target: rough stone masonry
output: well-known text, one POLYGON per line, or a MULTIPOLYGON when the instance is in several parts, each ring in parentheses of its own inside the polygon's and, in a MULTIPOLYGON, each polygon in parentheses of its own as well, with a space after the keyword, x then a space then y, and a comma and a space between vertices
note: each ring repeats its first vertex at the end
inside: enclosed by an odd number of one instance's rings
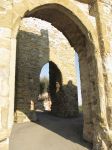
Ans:
MULTIPOLYGON (((21 21, 25 17, 33 17, 41 19, 49 22, 64 34, 70 43, 73 48, 75 49, 79 56, 80 69, 81 75, 81 84, 83 104, 83 110, 84 122, 83 133, 84 139, 93 143, 93 150, 112 150, 112 26, 112 0, 46 0, 48 1, 42 0, 1 0, 0 3, 0 142, 0 148, 4 150, 7 148, 8 150, 8 141, 13 124, 14 118, 14 107, 15 87, 16 60, 17 44, 17 39, 21 21)), ((32 77, 29 76, 30 83, 32 83, 32 77)), ((47 35, 47 32, 40 32, 47 35)), ((46 39, 44 43, 48 42, 46 39)))

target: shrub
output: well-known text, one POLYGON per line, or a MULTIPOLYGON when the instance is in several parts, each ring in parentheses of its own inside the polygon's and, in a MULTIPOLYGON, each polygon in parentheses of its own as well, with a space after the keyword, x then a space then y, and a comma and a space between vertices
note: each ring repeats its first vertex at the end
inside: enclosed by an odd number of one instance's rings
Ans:
POLYGON ((40 79, 40 94, 47 92, 49 87, 49 79, 46 77, 44 77, 40 79))

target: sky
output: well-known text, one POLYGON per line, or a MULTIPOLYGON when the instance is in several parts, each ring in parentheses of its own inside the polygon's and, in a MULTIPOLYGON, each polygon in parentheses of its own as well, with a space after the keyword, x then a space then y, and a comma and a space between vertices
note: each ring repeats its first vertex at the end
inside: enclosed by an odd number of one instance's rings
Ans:
MULTIPOLYGON (((80 80, 80 75, 79 62, 77 52, 75 55, 75 63, 74 67, 76 67, 77 78, 78 92, 78 101, 79 105, 82 105, 82 101, 81 92, 81 87, 80 83, 81 85, 80 80)), ((48 63, 44 65, 41 71, 40 78, 44 77, 48 77, 49 79, 49 63, 48 63)), ((74 71, 75 71, 75 70, 74 69, 74 71)), ((75 78, 75 77, 74 76, 74 78, 75 78)))
POLYGON ((48 63, 44 65, 42 69, 40 74, 40 78, 44 77, 44 76, 49 78, 49 63, 48 63))

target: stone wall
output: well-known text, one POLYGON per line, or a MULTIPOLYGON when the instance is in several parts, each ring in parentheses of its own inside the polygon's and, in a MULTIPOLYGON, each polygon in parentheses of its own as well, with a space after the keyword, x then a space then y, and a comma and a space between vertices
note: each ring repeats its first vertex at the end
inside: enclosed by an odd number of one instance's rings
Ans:
POLYGON ((95 146, 94 144, 94 149, 103 149, 107 150, 107 149, 111 150, 112 148, 112 27, 111 29, 112 23, 112 1, 110 0, 106 0, 99 1, 97 0, 91 4, 91 7, 93 11, 93 14, 96 18, 97 29, 98 35, 99 40, 100 54, 102 58, 102 66, 103 64, 102 76, 100 74, 100 82, 101 88, 99 89, 100 91, 99 93, 102 99, 102 101, 100 101, 97 109, 97 113, 98 113, 100 117, 97 117, 97 120, 103 121, 102 122, 101 124, 97 126, 96 138, 94 139, 96 143, 99 143, 95 146), (99 130, 99 134, 98 132, 99 130), (99 144, 100 142, 100 146, 99 144))
MULTIPOLYGON (((11 16, 12 6, 10 2, 8 2, 0 1, 0 148, 1 150, 8 149, 8 140, 7 140, 10 134, 13 123, 13 116, 11 116, 11 114, 13 110, 13 108, 11 112, 9 107, 11 103, 10 102, 10 90, 9 86, 10 78, 9 79, 10 73, 10 59, 11 41, 11 16), (3 17, 6 16, 8 17, 3 17), (9 20, 8 22, 6 21, 9 20)), ((12 85, 13 87, 13 84, 12 85)))
MULTIPOLYGON (((10 132, 13 125, 14 103, 15 79, 15 73, 16 51, 16 38, 20 24, 21 18, 27 15, 31 15, 34 17, 38 17, 43 18, 46 20, 50 20, 50 22, 64 33, 69 40, 72 46, 78 51, 82 51, 79 55, 85 56, 83 52, 87 48, 81 43, 91 43, 90 49, 92 49, 91 55, 87 61, 84 57, 80 58, 80 64, 82 69, 82 73, 81 77, 83 86, 82 85, 82 89, 88 94, 82 93, 83 97, 90 96, 91 105, 88 100, 83 102, 84 108, 84 134, 88 141, 88 123, 90 116, 86 115, 87 110, 90 115, 92 109, 92 117, 93 129, 89 129, 93 131, 93 145, 95 150, 112 150, 112 136, 111 125, 112 115, 111 106, 112 108, 111 99, 111 95, 112 91, 111 87, 112 83, 111 78, 112 71, 111 66, 112 66, 111 51, 111 20, 112 4, 111 0, 61 0, 46 0, 48 1, 40 0, 11 0, 9 1, 3 0, 0 1, 0 121, 0 141, 4 141, 5 139, 9 138, 10 132), (93 65, 89 65, 85 70, 89 72, 83 73, 83 65, 91 64, 92 61, 93 65), (92 89, 92 94, 86 91, 91 91, 92 89), (89 105, 93 106, 89 110, 89 105), (86 83, 85 79, 89 79, 86 83), (93 77, 90 75, 94 73, 93 77), (89 82, 90 86, 87 85, 89 82), (91 87, 91 90, 88 88, 91 87)), ((32 78, 29 78, 31 82, 32 82, 32 78)), ((4 150, 2 145, 0 148, 4 150)), ((0 145, 4 142, 0 142, 0 145)), ((90 53, 88 48, 88 53, 90 53)))
MULTIPOLYGON (((16 58, 17 56, 16 69, 16 89, 15 94, 16 92, 15 101, 15 120, 18 122, 23 122, 27 121, 28 117, 30 120, 30 106, 31 100, 33 100, 36 106, 37 102, 37 99, 39 94, 40 72, 44 64, 48 62, 53 62, 59 69, 61 73, 62 77, 62 87, 66 94, 66 103, 64 103, 64 98, 61 103, 62 103, 63 107, 59 106, 61 108, 56 110, 56 114, 60 114, 60 116, 72 116, 77 115, 78 111, 78 104, 77 95, 76 80, 75 63, 74 61, 75 57, 75 53, 73 48, 72 48, 67 40, 61 32, 60 32, 49 23, 46 22, 39 19, 33 18, 26 18, 22 20, 20 30, 18 34, 17 43, 17 51, 16 58), (69 85, 70 81, 72 85, 71 90, 69 85), (67 61, 68 59, 67 64, 66 63, 66 59, 67 61), (61 110, 63 111, 58 111, 61 110)), ((59 76, 55 70, 56 70, 55 66, 54 68, 50 68, 50 73, 51 71, 52 76, 50 80, 54 80, 54 78, 59 76)), ((55 79, 54 86, 56 86, 56 81, 55 79)), ((53 105, 54 107, 54 102, 53 105)), ((53 106, 52 109, 54 108, 53 106)))

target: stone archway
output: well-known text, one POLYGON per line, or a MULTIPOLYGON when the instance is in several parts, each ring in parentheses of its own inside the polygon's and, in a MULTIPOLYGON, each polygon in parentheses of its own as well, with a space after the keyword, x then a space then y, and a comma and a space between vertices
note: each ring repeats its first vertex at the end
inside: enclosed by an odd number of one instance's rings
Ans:
MULTIPOLYGON (((31 2, 27 2, 27 4, 20 2, 22 3, 14 3, 13 8, 13 12, 14 18, 13 16, 12 33, 12 44, 15 45, 15 39, 17 34, 21 19, 24 15, 27 16, 26 14, 27 14, 26 12, 32 12, 36 10, 35 8, 40 7, 41 9, 41 6, 48 4, 52 5, 54 8, 56 5, 56 9, 60 10, 60 8, 63 13, 63 10, 66 15, 67 13, 68 18, 74 22, 79 26, 81 30, 88 39, 89 40, 93 43, 95 47, 92 49, 96 48, 97 50, 98 46, 98 42, 94 39, 97 39, 97 36, 96 31, 90 20, 87 17, 81 10, 79 7, 81 7, 74 4, 76 3, 72 2, 68 4, 68 2, 58 1, 59 2, 50 0, 51 1, 47 1, 47 3, 46 3, 42 1, 30 3, 31 2), (21 12, 19 11, 18 13, 18 10, 21 10, 21 12), (75 17, 75 21, 74 19, 75 17)), ((12 83, 11 82, 10 90, 11 96, 10 94, 10 99, 14 99, 14 93, 12 92, 14 88, 14 83, 12 87, 12 83)), ((11 77, 14 76, 14 68, 11 67, 10 72, 10 81, 14 80, 15 79, 11 77)), ((11 65, 12 63, 14 64, 16 58, 15 57, 14 52, 11 53, 13 53, 11 59, 11 65)), ((12 115, 13 114, 12 107, 10 109, 10 111, 9 118, 11 118, 12 115)), ((69 37, 67 37, 71 43, 74 40, 70 40, 69 37)), ((12 124, 12 119, 9 120, 10 124, 12 124)), ((15 49, 14 45, 13 47, 13 51, 15 49)), ((10 105, 13 106, 13 102, 11 100, 12 105, 10 105)), ((80 39, 80 35, 78 35, 79 37, 80 39)), ((69 32, 68 35, 70 34, 69 32)), ((66 33, 65 35, 67 36, 66 33)), ((31 13, 27 13, 29 14, 31 13)), ((69 28, 69 25, 68 26, 69 28)))
MULTIPOLYGON (((71 44, 74 48, 78 50, 79 57, 81 66, 85 65, 86 72, 83 67, 81 67, 81 71, 83 75, 81 78, 83 86, 82 85, 83 97, 89 96, 91 100, 88 104, 84 104, 82 105, 88 106, 88 112, 92 112, 92 120, 90 121, 91 116, 88 117, 84 119, 85 123, 85 130, 84 128, 85 133, 84 135, 86 139, 90 140, 90 139, 94 140, 91 138, 89 138, 90 134, 90 132, 86 131, 87 127, 88 119, 89 121, 88 127, 89 126, 90 128, 90 123, 92 123, 92 129, 90 129, 90 131, 94 128, 94 139, 96 143, 99 143, 98 139, 96 138, 100 138, 100 143, 105 142, 106 143, 105 135, 109 136, 108 135, 108 133, 103 133, 105 128, 108 132, 108 127, 107 123, 106 114, 102 115, 103 110, 102 108, 102 104, 100 104, 101 99, 101 95, 103 95, 103 103, 105 107, 105 98, 104 85, 99 83, 103 82, 103 76, 102 65, 99 64, 102 63, 98 46, 98 41, 94 39, 96 38, 97 40, 97 36, 96 31, 91 24, 89 20, 83 13, 75 4, 75 2, 62 1, 52 0, 48 0, 47 3, 48 4, 52 4, 52 2, 54 7, 56 3, 57 4, 58 4, 67 10, 63 12, 66 16, 71 20, 74 22, 72 23, 80 28, 76 28, 79 32, 78 31, 79 34, 75 36, 79 39, 81 39, 79 43, 78 44, 73 42, 73 39, 69 38, 71 37, 70 33, 65 33, 66 36, 69 40, 71 44), (85 85, 87 85, 86 89, 89 89, 85 91, 85 85), (88 52, 84 53, 86 48, 88 52), (72 18, 76 18, 74 19, 72 20, 72 18), (94 72, 94 77, 93 75, 94 72), (100 79, 98 78, 101 77, 100 79), (84 80, 87 79, 89 80, 84 80), (90 91, 89 93, 87 92, 90 91), (104 93, 101 92, 103 91, 104 93), (91 93, 93 94, 88 94, 91 93), (103 124, 102 122, 103 119, 103 124)), ((11 35, 11 29, 7 30, 8 34, 8 35, 11 39, 11 46, 12 44, 10 57, 8 57, 8 60, 10 60, 10 65, 8 64, 4 64, 10 68, 9 83, 9 91, 7 90, 9 93, 9 108, 10 112, 8 115, 8 128, 11 128, 13 123, 13 117, 12 119, 13 114, 14 96, 14 76, 15 68, 14 70, 15 58, 15 48, 16 50, 15 43, 16 43, 15 39, 18 30, 19 24, 19 22, 26 12, 26 16, 28 15, 27 11, 30 11, 43 5, 47 4, 42 0, 38 1, 28 1, 27 3, 23 2, 18 3, 14 2, 13 7, 13 17, 11 15, 11 18, 13 18, 13 22, 9 22, 9 24, 8 28, 12 28, 13 30, 11 35)), ((36 14, 42 16, 41 11, 40 9, 40 14, 36 14)), ((57 6, 55 10, 58 10, 57 6)), ((105 108, 104 106, 104 111, 106 111, 105 108)), ((62 7, 61 8, 60 6, 61 10, 63 10, 62 7)), ((61 31, 64 32, 65 30, 61 31)), ((6 16, 9 17, 9 15, 6 16)), ((46 9, 48 8, 43 8, 46 9)))
POLYGON ((21 122, 22 123, 33 119, 30 114, 31 114, 31 101, 33 101, 35 105, 35 109, 33 110, 36 110, 36 105, 38 100, 39 90, 39 77, 40 71, 45 63, 49 61, 50 79, 50 87, 51 100, 53 100, 56 90, 56 80, 60 82, 61 86, 66 94, 66 98, 64 100, 63 95, 59 98, 63 100, 58 108, 58 104, 56 103, 57 106, 53 103, 52 111, 53 112, 53 108, 57 108, 57 110, 55 109, 56 113, 57 114, 64 117, 71 116, 76 116, 78 113, 78 103, 77 94, 76 79, 76 75, 74 66, 75 64, 74 59, 75 53, 73 49, 70 45, 70 44, 63 34, 50 24, 47 22, 36 18, 32 18, 30 17, 28 18, 24 18, 21 22, 20 29, 17 38, 17 44, 16 67, 16 71, 15 94, 15 121, 19 123, 21 122), (70 86, 67 84, 71 81, 72 85, 70 86), (60 81, 63 76, 63 83, 60 81), (66 59, 68 58, 67 64, 66 66, 66 59), (61 77, 60 78, 60 74, 62 74, 61 77), (63 105, 63 108, 60 107, 63 105), (66 102, 65 104, 63 103, 66 102))
POLYGON ((25 13, 25 17, 33 17, 42 19, 47 21, 50 22, 61 31, 63 32, 63 33, 68 39, 71 45, 77 52, 79 56, 79 58, 81 69, 82 94, 83 102, 84 125, 84 131, 83 129, 84 137, 85 139, 91 142, 93 142, 93 138, 94 120, 96 119, 94 107, 95 108, 97 104, 95 97, 98 97, 98 94, 96 90, 97 84, 96 85, 97 77, 94 73, 96 69, 95 66, 95 47, 94 43, 89 38, 87 32, 88 34, 88 31, 81 23, 79 27, 79 22, 76 18, 74 19, 72 18, 73 16, 69 14, 67 14, 67 11, 65 11, 64 7, 57 4, 47 4, 37 8, 30 12, 25 13), (67 28, 70 26, 72 28, 67 28), (91 69, 92 67, 92 71, 91 69))

